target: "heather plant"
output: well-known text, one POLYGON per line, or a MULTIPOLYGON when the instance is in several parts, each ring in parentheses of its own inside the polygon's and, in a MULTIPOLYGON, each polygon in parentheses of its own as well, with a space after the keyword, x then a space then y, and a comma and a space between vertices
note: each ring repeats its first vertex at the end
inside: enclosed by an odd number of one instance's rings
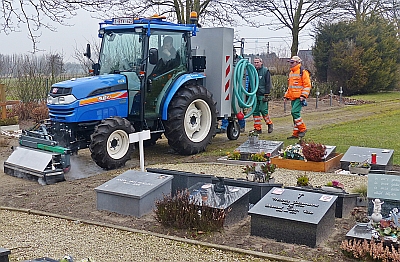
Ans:
POLYGON ((188 191, 178 191, 175 196, 168 195, 164 195, 163 199, 156 201, 155 219, 166 227, 171 227, 179 229, 192 229, 201 231, 210 232, 219 230, 223 228, 226 215, 225 210, 213 208, 203 204, 197 203, 191 198, 188 191))
POLYGON ((384 244, 383 242, 377 242, 373 240, 369 242, 365 238, 363 241, 354 239, 343 240, 340 246, 340 248, 345 255, 349 257, 358 259, 364 261, 380 261, 384 262, 395 261, 400 261, 400 252, 392 245, 389 246, 384 244))

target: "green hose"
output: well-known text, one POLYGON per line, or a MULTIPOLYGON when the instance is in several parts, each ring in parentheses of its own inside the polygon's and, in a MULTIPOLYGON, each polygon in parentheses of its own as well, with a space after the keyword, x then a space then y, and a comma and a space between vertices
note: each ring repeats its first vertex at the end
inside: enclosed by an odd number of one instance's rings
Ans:
POLYGON ((238 112, 237 113, 236 98, 240 108, 252 108, 252 110, 244 117, 247 118, 252 115, 253 111, 254 111, 257 100, 256 93, 258 89, 259 81, 258 74, 256 68, 246 59, 241 58, 236 65, 234 70, 233 83, 233 91, 234 95, 232 97, 232 108, 236 116, 238 112), (245 71, 247 71, 249 82, 249 90, 252 90, 252 92, 248 92, 243 84, 243 76, 245 76, 245 71), (246 102, 243 100, 247 97, 246 102))

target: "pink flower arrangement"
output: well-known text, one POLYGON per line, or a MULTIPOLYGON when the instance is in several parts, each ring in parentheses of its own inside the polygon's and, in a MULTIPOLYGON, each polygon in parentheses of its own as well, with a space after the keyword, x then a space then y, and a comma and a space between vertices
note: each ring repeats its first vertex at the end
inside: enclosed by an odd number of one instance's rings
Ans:
POLYGON ((337 180, 333 180, 332 183, 333 187, 344 189, 344 185, 338 181, 337 180))

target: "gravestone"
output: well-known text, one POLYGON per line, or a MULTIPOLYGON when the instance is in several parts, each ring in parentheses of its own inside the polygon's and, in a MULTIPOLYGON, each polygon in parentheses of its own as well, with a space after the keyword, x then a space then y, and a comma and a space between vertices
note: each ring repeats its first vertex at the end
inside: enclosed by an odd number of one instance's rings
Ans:
POLYGON ((53 258, 44 257, 43 258, 39 258, 31 260, 26 260, 22 262, 59 262, 59 260, 51 259, 53 258))
POLYGON ((241 187, 236 187, 232 186, 224 185, 225 192, 215 192, 216 184, 207 183, 203 183, 199 182, 189 188, 190 197, 194 203, 201 205, 205 205, 217 209, 222 209, 226 211, 226 216, 225 220, 224 225, 227 226, 234 224, 244 219, 248 216, 249 202, 249 193, 252 189, 241 187))
POLYGON ((367 189, 368 205, 368 214, 370 215, 372 214, 373 206, 372 200, 379 199, 385 203, 382 206, 381 213, 384 219, 389 216, 390 211, 394 208, 400 209, 400 177, 399 173, 385 174, 381 173, 381 174, 370 173, 368 176, 368 185, 367 189))
MULTIPOLYGON (((263 198, 273 187, 282 187, 283 185, 282 183, 278 183, 272 182, 266 183, 249 181, 245 179, 240 179, 224 178, 224 181, 225 185, 240 187, 251 188, 251 190, 249 194, 249 203, 252 205, 256 204, 259 200, 263 198)), ((218 178, 214 177, 213 176, 212 183, 215 183, 214 184, 218 182, 218 178)))
POLYGON ((251 218, 251 235, 263 237, 285 242, 315 247, 328 238, 334 228, 335 216, 335 203, 337 196, 311 192, 282 188, 274 188, 249 210, 251 218))
POLYGON ((163 199, 163 196, 171 193, 171 182, 173 177, 169 175, 138 171, 130 170, 95 188, 97 195, 97 210, 105 210, 126 215, 132 215, 138 217, 150 212, 155 208, 155 201, 163 199))
POLYGON ((8 254, 9 255, 11 253, 10 250, 0 247, 0 262, 9 262, 8 254))
POLYGON ((147 168, 147 171, 150 172, 162 174, 173 175, 172 186, 171 192, 173 197, 175 195, 177 191, 181 191, 185 190, 189 188, 195 184, 200 182, 205 183, 211 183, 212 181, 213 175, 198 174, 190 172, 179 171, 175 170, 162 169, 152 168, 147 168))
MULTIPOLYGON (((240 151, 242 157, 243 156, 244 156, 263 152, 267 154, 269 153, 272 157, 279 155, 279 151, 282 150, 283 145, 283 141, 277 141, 259 140, 255 143, 252 143, 248 140, 235 149, 236 151, 240 151)), ((244 160, 246 159, 241 159, 244 160)))
POLYGON ((352 162, 362 162, 366 160, 371 164, 371 170, 390 170, 393 165, 393 156, 394 150, 389 149, 371 148, 352 146, 351 145, 343 156, 341 160, 341 169, 345 170, 349 170, 349 164, 352 162), (376 163, 371 163, 371 156, 372 152, 376 154, 376 163))
POLYGON ((358 223, 346 234, 346 238, 349 239, 355 238, 358 239, 362 239, 371 240, 372 234, 372 228, 370 224, 368 223, 358 223))
POLYGON ((359 196, 359 194, 355 193, 346 193, 344 190, 331 187, 314 188, 300 187, 287 187, 285 188, 299 190, 318 193, 325 194, 329 194, 337 196, 337 198, 335 206, 335 217, 338 218, 346 218, 350 216, 352 211, 357 205, 357 200, 359 196))

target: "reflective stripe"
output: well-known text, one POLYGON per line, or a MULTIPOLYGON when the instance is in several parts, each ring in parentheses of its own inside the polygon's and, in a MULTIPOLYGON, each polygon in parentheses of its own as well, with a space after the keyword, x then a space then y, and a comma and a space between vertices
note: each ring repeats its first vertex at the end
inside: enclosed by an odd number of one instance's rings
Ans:
POLYGON ((304 88, 302 87, 304 86, 289 86, 289 88, 300 89, 304 88))
POLYGON ((293 77, 300 76, 300 74, 290 74, 290 77, 293 77))

